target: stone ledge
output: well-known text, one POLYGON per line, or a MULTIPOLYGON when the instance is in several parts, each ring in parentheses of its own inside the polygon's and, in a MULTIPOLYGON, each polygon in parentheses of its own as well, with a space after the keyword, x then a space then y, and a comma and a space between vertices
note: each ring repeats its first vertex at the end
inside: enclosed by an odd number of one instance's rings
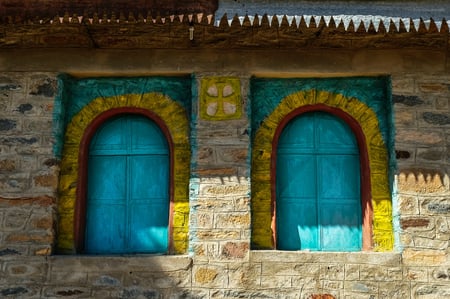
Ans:
POLYGON ((319 252, 297 251, 262 250, 260 251, 254 250, 250 252, 250 262, 278 262, 286 263, 290 262, 295 263, 338 263, 361 264, 370 264, 384 266, 400 266, 402 257, 401 253, 395 252, 382 253, 374 252, 319 252))
POLYGON ((123 271, 142 272, 146 272, 150 271, 155 272, 160 272, 186 270, 190 268, 192 264, 192 258, 185 255, 169 256, 170 255, 148 256, 133 256, 52 256, 48 257, 51 269, 51 271, 58 272, 83 271, 113 271, 118 272, 123 271))

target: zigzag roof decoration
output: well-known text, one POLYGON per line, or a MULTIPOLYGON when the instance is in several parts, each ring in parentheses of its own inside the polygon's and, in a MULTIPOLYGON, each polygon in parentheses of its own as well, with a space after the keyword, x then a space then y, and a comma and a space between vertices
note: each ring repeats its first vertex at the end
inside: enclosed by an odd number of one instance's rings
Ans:
POLYGON ((21 24, 15 24, 11 17, 7 24, 14 24, 19 27, 22 25, 41 24, 87 24, 91 25, 100 24, 106 25, 119 24, 169 24, 175 22, 180 23, 187 22, 191 24, 199 24, 231 29, 241 27, 255 27, 268 28, 272 27, 287 28, 310 28, 308 29, 321 28, 336 29, 341 32, 376 33, 402 33, 406 32, 435 33, 449 33, 450 22, 444 19, 440 21, 394 17, 351 15, 321 16, 301 15, 294 15, 290 16, 284 15, 242 16, 235 15, 233 18, 229 18, 226 14, 218 20, 214 20, 214 15, 201 13, 195 14, 188 14, 172 15, 165 17, 159 16, 148 18, 130 13, 127 17, 123 14, 116 16, 113 12, 110 16, 106 15, 80 16, 76 14, 70 16, 67 12, 64 16, 56 16, 52 19, 44 19, 36 18, 21 24))
POLYGON ((267 16, 235 16, 229 19, 227 14, 216 20, 212 14, 183 14, 164 17, 159 16, 148 18, 130 13, 126 16, 121 14, 82 16, 67 13, 63 16, 57 16, 51 19, 36 19, 21 23, 0 24, 0 28, 3 34, 0 38, 0 49, 28 48, 90 48, 113 49, 243 49, 315 49, 322 48, 345 49, 426 49, 436 51, 447 51, 450 45, 448 41, 449 31, 449 23, 444 19, 440 21, 417 19, 364 17, 356 16, 267 16))

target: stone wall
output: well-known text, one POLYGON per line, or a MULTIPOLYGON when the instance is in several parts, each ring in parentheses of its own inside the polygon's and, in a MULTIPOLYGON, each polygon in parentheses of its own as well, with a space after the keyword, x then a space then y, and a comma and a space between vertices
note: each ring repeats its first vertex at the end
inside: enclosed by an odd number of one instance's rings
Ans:
MULTIPOLYGON (((133 56, 126 52, 127 65, 111 57, 125 57, 124 53, 111 52, 39 54, 34 64, 27 64, 37 52, 16 52, 14 60, 7 63, 7 69, 15 62, 19 71, 3 71, 0 79, 0 297, 11 298, 350 298, 444 298, 450 296, 450 203, 450 129, 450 78, 444 52, 434 56, 427 52, 361 51, 353 53, 326 50, 315 53, 290 53, 284 59, 276 52, 236 52, 236 61, 230 61, 226 52, 178 52, 177 60, 171 62, 172 53, 151 52, 157 66, 149 66, 148 76, 177 72, 189 75, 193 62, 197 72, 193 77, 191 139, 192 152, 190 190, 189 250, 184 254, 175 256, 109 256, 57 255, 54 250, 56 240, 59 162, 53 151, 54 136, 53 104, 58 91, 56 75, 68 72, 82 77, 85 71, 92 73, 133 75, 133 67, 142 75, 149 53, 143 52, 133 56), (395 147, 397 166, 394 176, 393 205, 395 248, 393 252, 371 252, 347 253, 263 251, 250 249, 251 221, 250 143, 251 137, 249 108, 251 100, 249 81, 252 75, 271 77, 327 77, 381 74, 391 75, 395 126, 395 147), (209 77, 231 78, 233 90, 240 93, 241 113, 236 118, 213 120, 202 114, 202 87, 209 77), (70 69, 63 57, 75 58, 70 69), (100 63, 95 66, 92 56, 100 63), (338 64, 328 64, 334 59, 338 64)), ((0 57, 12 58, 11 53, 0 53, 0 57)))

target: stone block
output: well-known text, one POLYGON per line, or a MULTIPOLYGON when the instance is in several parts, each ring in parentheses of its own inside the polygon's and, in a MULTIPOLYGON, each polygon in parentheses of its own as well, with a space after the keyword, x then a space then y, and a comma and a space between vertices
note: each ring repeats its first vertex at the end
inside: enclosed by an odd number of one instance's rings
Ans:
POLYGON ((23 132, 26 133, 31 133, 46 134, 50 135, 52 134, 53 126, 53 122, 51 118, 41 118, 43 117, 36 119, 25 119, 23 123, 23 132))
POLYGON ((406 281, 415 281, 424 282, 428 281, 428 270, 422 267, 405 267, 403 271, 403 279, 406 281))
POLYGON ((54 97, 56 93, 57 89, 57 81, 53 78, 49 77, 45 75, 36 75, 30 78, 29 87, 29 94, 35 96, 50 97, 54 97))
POLYGON ((422 200, 419 201, 421 213, 423 215, 436 215, 449 216, 450 214, 450 202, 448 201, 448 197, 444 196, 436 196, 434 197, 426 197, 422 200))
MULTIPOLYGON (((397 94, 393 94, 392 96, 392 100, 394 104, 401 104, 408 107, 412 107, 420 105, 425 103, 424 100, 419 97, 415 95, 409 95, 397 94)), ((395 114, 397 117, 397 112, 398 114, 397 110, 395 114)))
POLYGON ((414 79, 405 77, 403 75, 401 76, 394 75, 393 77, 392 75, 392 92, 395 94, 405 94, 410 93, 414 91, 414 79))
POLYGON ((291 261, 286 261, 282 263, 278 262, 271 262, 267 261, 262 263, 262 275, 269 276, 273 276, 280 275, 289 276, 308 277, 310 276, 314 277, 318 277, 320 273, 320 263, 302 263, 298 261, 297 262, 291 261))
POLYGON ((439 97, 435 99, 435 109, 438 110, 448 111, 448 110, 450 106, 450 100, 448 98, 444 97, 439 97))
POLYGON ((28 229, 33 230, 51 230, 54 228, 55 222, 52 214, 48 214, 46 215, 35 215, 31 217, 30 218, 29 225, 28 229))
POLYGON ((197 163, 200 164, 213 164, 215 161, 215 152, 213 148, 211 147, 202 147, 197 150, 197 163))
POLYGON ((361 265, 360 268, 360 278, 361 280, 372 281, 386 281, 388 277, 387 274, 387 268, 373 265, 361 265))
POLYGON ((17 120, 9 119, 0 119, 0 131, 2 131, 4 135, 5 134, 11 134, 19 132, 17 131, 18 129, 20 132, 20 127, 18 128, 17 120))
POLYGON ((345 268, 344 264, 327 263, 323 263, 325 264, 320 265, 320 278, 324 280, 344 280, 345 272, 345 268))
POLYGON ((224 266, 216 265, 201 265, 195 266, 194 264, 193 271, 193 287, 206 287, 210 288, 219 287, 223 288, 227 287, 228 281, 228 277, 226 269, 224 266))
POLYGON ((37 175, 33 177, 34 186, 39 187, 44 187, 49 188, 52 190, 56 190, 58 185, 58 178, 57 174, 51 173, 43 173, 37 175))
POLYGON ((395 125, 397 128, 400 127, 407 127, 416 126, 416 112, 414 111, 402 110, 395 113, 395 125))
POLYGON ((334 293, 339 292, 339 291, 344 289, 344 281, 327 280, 323 280, 322 283, 322 290, 325 292, 330 292, 334 293))
POLYGON ((0 297, 3 298, 29 298, 31 299, 36 298, 40 298, 40 287, 38 286, 20 285, 15 284, 5 285, 1 285, 0 283, 0 297))
POLYGON ((417 151, 416 156, 418 161, 423 161, 425 162, 430 161, 432 162, 445 161, 446 153, 447 149, 445 148, 434 147, 432 148, 418 148, 417 151))
POLYGON ((0 172, 8 172, 16 170, 16 166, 17 164, 15 159, 14 158, 10 158, 8 159, 4 159, 0 160, 0 172))
POLYGON ((411 229, 415 230, 419 229, 423 230, 426 229, 430 229, 430 228, 433 224, 430 219, 429 217, 413 216, 409 216, 411 217, 401 217, 400 222, 400 227, 405 230, 407 229, 411 229))
POLYGON ((355 264, 346 264, 345 267, 345 280, 348 281, 359 280, 360 278, 359 265, 355 264))
POLYGON ((292 280, 291 276, 278 275, 276 276, 266 276, 262 275, 261 278, 261 287, 266 289, 273 288, 277 288, 281 289, 286 288, 291 288, 292 286, 292 280))
POLYGON ((442 94, 443 93, 447 93, 449 89, 448 86, 448 84, 443 82, 418 82, 418 88, 420 92, 425 93, 438 93, 442 94))
POLYGON ((192 233, 193 237, 199 239, 197 240, 206 241, 220 241, 239 240, 240 238, 240 232, 239 230, 223 229, 217 229, 215 230, 198 230, 192 233))
POLYGON ((450 285, 446 284, 419 284, 414 287, 412 294, 413 299, 414 298, 421 299, 437 299, 446 298, 450 297, 450 285))
POLYGON ((379 294, 379 298, 394 299, 399 299, 410 298, 410 284, 407 282, 386 282, 381 284, 380 283, 379 294))
POLYGON ((63 297, 68 298, 91 298, 91 290, 89 287, 85 286, 74 285, 72 286, 49 286, 44 288, 43 295, 47 298, 59 298, 63 297))
POLYGON ((209 213, 199 212, 192 216, 191 217, 192 222, 191 224, 192 226, 191 227, 195 229, 196 228, 213 228, 213 213, 209 213))
POLYGON ((208 258, 215 259, 219 259, 221 255, 221 248, 219 242, 203 242, 203 245, 205 249, 206 255, 208 258))
POLYGON ((206 196, 222 197, 239 196, 245 196, 249 193, 250 187, 248 184, 244 184, 228 183, 229 184, 201 185, 200 190, 200 194, 206 196))
POLYGON ((241 259, 245 258, 248 254, 250 246, 249 242, 226 242, 222 247, 221 256, 228 259, 241 259))
POLYGON ((122 285, 127 286, 139 285, 161 290, 164 289, 168 289, 185 288, 191 286, 191 271, 172 271, 168 272, 154 271, 150 269, 147 271, 130 271, 126 273, 122 273, 94 274, 93 276, 99 284, 99 279, 103 280, 102 284, 109 284, 110 287, 122 285), (123 282, 119 277, 123 276, 123 282))
POLYGON ((387 271, 387 280, 390 281, 401 281, 403 277, 403 268, 401 267, 395 267, 393 268, 388 268, 387 271))
POLYGON ((87 273, 82 270, 84 269, 81 269, 77 271, 70 271, 66 272, 54 271, 53 268, 50 272, 50 276, 49 280, 50 284, 62 286, 63 285, 86 285, 87 281, 87 273))
POLYGON ((230 263, 228 266, 228 273, 229 287, 233 289, 242 289, 240 288, 249 289, 254 289, 260 286, 261 278, 261 264, 253 264, 238 262, 240 263, 230 263))
POLYGON ((118 287, 122 286, 122 282, 123 278, 122 277, 124 273, 114 273, 108 272, 110 273, 88 273, 88 285, 105 288, 111 288, 118 287))
POLYGON ((248 159, 248 148, 239 148, 223 147, 219 147, 217 153, 218 159, 218 163, 225 163, 223 164, 235 163, 246 164, 248 159))
POLYGON ((30 232, 26 231, 26 232, 15 233, 13 232, 9 234, 5 237, 5 241, 9 243, 16 244, 49 244, 49 245, 53 244, 54 240, 54 236, 52 232, 30 232))
POLYGON ((0 175, 0 189, 2 193, 2 195, 5 195, 9 193, 26 193, 26 192, 29 188, 29 174, 25 173, 15 173, 17 174, 4 175, 0 175))
POLYGON ((30 210, 20 209, 10 209, 5 212, 5 216, 3 223, 3 228, 7 231, 22 229, 24 228, 29 219, 30 214, 30 210))
POLYGON ((438 127, 450 125, 450 117, 448 113, 428 112, 424 112, 422 115, 423 119, 427 125, 428 124, 438 126, 440 126, 438 127))
POLYGON ((344 284, 344 289, 347 291, 358 293, 362 293, 371 294, 378 293, 378 283, 373 281, 368 280, 363 280, 359 281, 355 281, 347 282, 347 280, 344 284))
MULTIPOLYGON (((420 250, 421 249, 440 250, 444 250, 448 248, 449 248, 449 244, 448 240, 436 240, 429 238, 415 236, 414 238, 413 236, 415 248, 420 250)), ((433 238, 435 233, 436 232, 433 232, 433 238)))
POLYGON ((217 228, 222 228, 226 229, 233 228, 249 228, 251 219, 250 218, 250 213, 244 213, 230 212, 228 213, 217 213, 215 216, 214 227, 217 228))
POLYGON ((419 213, 419 206, 418 199, 415 197, 402 194, 399 194, 398 198, 398 202, 399 210, 400 214, 405 216, 410 215, 418 215, 419 213))
POLYGON ((430 280, 433 281, 447 282, 447 284, 450 280, 450 267, 438 267, 440 268, 435 268, 431 270, 430 280))
POLYGON ((449 264, 450 262, 445 251, 439 250, 429 250, 425 249, 421 250, 411 248, 407 248, 402 252, 403 259, 405 266, 440 266, 449 264))
POLYGON ((37 262, 18 260, 12 260, 6 262, 4 266, 4 272, 6 276, 0 278, 0 284, 4 283, 19 284, 25 284, 42 283, 46 281, 48 266, 44 259, 42 262, 37 262))
POLYGON ((445 138, 438 132, 434 131, 416 130, 408 129, 404 128, 397 131, 396 138, 396 143, 416 144, 425 146, 428 145, 434 145, 443 144, 445 138))
POLYGON ((450 240, 450 231, 449 227, 450 227, 449 223, 450 221, 450 217, 446 218, 447 217, 437 217, 436 220, 436 239, 441 240, 450 240))
POLYGON ((38 166, 36 160, 36 155, 20 155, 19 158, 20 166, 20 170, 24 172, 28 172, 30 173, 37 170, 38 166))

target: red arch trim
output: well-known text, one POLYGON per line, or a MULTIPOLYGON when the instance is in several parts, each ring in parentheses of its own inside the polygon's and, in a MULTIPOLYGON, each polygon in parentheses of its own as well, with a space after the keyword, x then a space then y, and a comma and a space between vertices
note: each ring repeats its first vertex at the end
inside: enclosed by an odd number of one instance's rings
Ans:
POLYGON ((361 187, 362 226, 362 248, 365 252, 371 250, 373 246, 372 241, 372 232, 373 210, 371 199, 370 169, 367 144, 365 136, 361 127, 357 120, 344 111, 338 108, 328 106, 324 104, 316 104, 314 105, 306 105, 298 108, 292 111, 281 121, 276 130, 272 143, 271 170, 271 199, 272 221, 271 226, 273 234, 272 241, 274 248, 277 248, 276 239, 276 181, 276 166, 277 148, 280 136, 285 126, 294 118, 302 114, 309 112, 327 112, 343 120, 349 125, 355 136, 358 144, 360 157, 361 187))
POLYGON ((173 251, 173 208, 174 204, 173 195, 174 186, 173 177, 173 147, 173 142, 169 130, 163 120, 157 115, 151 111, 142 108, 130 107, 123 107, 119 108, 114 108, 106 111, 97 116, 88 126, 85 131, 81 140, 78 161, 79 170, 78 173, 78 185, 76 193, 76 198, 74 220, 74 239, 76 252, 83 253, 85 244, 86 204, 88 168, 89 146, 92 138, 102 124, 113 117, 118 115, 131 114, 144 116, 153 121, 157 124, 165 136, 169 146, 170 168, 169 173, 169 231, 169 253, 173 251))

